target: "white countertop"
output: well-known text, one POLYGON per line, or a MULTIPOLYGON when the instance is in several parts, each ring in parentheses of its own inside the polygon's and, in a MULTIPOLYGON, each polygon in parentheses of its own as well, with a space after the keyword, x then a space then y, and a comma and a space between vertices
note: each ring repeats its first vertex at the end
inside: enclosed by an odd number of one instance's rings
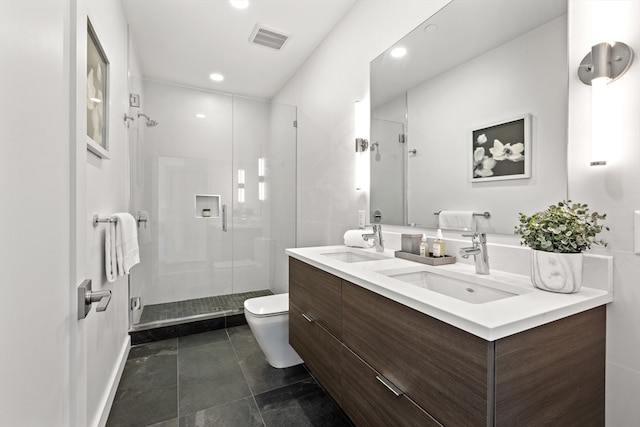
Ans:
POLYGON ((375 249, 357 249, 344 246, 324 246, 307 248, 287 249, 286 254, 348 281, 487 340, 492 341, 612 302, 612 294, 603 290, 582 287, 578 293, 562 294, 544 291, 534 287, 527 276, 491 270, 490 275, 477 275, 473 265, 459 263, 440 266, 430 266, 394 257, 394 250, 385 250, 386 259, 362 262, 347 263, 322 255, 331 252, 352 251, 376 254, 375 249), (394 279, 377 271, 394 270, 403 271, 423 270, 477 284, 510 291, 517 290, 518 295, 480 304, 470 303, 394 279))

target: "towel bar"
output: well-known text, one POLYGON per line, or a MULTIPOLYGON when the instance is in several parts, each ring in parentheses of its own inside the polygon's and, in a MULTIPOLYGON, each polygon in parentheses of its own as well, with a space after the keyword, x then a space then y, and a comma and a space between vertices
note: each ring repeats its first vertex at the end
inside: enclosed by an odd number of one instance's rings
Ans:
MULTIPOLYGON (((486 218, 490 218, 491 216, 490 212, 486 211, 483 213, 473 213, 474 216, 481 216, 486 218)), ((443 211, 437 211, 439 212, 434 212, 434 215, 438 215, 443 211)))
POLYGON ((100 223, 113 223, 117 222, 117 219, 105 218, 100 218, 98 214, 94 214, 93 217, 92 224, 93 222, 93 227, 97 227, 99 224, 100 223))

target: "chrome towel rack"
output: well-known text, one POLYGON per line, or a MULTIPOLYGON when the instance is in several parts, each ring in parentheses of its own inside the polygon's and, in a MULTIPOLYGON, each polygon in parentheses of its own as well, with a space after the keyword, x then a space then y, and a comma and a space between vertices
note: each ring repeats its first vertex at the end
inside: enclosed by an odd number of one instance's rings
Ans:
POLYGON ((99 224, 100 223, 116 223, 117 221, 117 219, 107 218, 100 218, 98 214, 94 214, 92 219, 93 227, 97 227, 99 224))
MULTIPOLYGON (((473 213, 473 216, 481 216, 486 218, 490 218, 491 216, 490 212, 488 211, 483 212, 485 213, 473 213)), ((434 212, 434 215, 438 215, 443 211, 437 211, 439 212, 434 212)))
MULTIPOLYGON (((106 218, 100 218, 98 214, 94 214, 92 220, 93 227, 97 227, 100 223, 116 223, 118 219, 106 218)), ((146 224, 148 220, 148 218, 143 215, 142 215, 140 211, 139 210, 136 214, 136 221, 139 228, 140 224, 140 223, 144 223, 146 229, 146 224)))

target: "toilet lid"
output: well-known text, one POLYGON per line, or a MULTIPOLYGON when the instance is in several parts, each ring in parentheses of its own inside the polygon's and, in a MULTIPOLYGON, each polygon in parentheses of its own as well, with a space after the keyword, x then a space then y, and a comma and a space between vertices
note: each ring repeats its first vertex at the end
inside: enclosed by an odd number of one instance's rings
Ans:
POLYGON ((272 295, 248 299, 244 303, 244 310, 257 317, 263 317, 276 315, 289 312, 289 302, 288 293, 283 294, 272 295))

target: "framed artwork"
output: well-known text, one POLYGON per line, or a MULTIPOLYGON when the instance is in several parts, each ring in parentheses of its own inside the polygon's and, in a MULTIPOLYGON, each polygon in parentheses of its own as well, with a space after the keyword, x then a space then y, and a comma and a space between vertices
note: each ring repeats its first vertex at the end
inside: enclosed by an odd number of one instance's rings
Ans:
POLYGON ((502 121, 496 124, 487 125, 472 131, 471 154, 471 182, 480 182, 502 180, 531 178, 531 115, 527 114, 510 120, 502 121))
POLYGON ((93 27, 89 19, 87 21, 87 65, 86 69, 87 77, 87 148, 96 155, 102 158, 108 158, 108 127, 109 87, 109 63, 108 59, 93 27))

